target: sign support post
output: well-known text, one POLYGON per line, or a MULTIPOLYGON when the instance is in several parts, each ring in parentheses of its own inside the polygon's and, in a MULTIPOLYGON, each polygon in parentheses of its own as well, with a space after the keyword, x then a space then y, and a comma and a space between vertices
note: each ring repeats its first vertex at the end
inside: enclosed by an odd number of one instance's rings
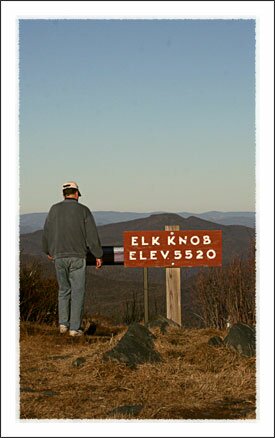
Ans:
POLYGON ((144 322, 146 325, 149 321, 149 305, 148 286, 148 268, 146 267, 144 267, 143 271, 144 289, 144 322))
MULTIPOLYGON (((166 269, 166 308, 167 318, 175 322, 181 326, 181 287, 180 268, 170 267, 166 269)), ((171 232, 171 236, 173 236, 173 231, 177 231, 181 228, 177 225, 172 226, 165 226, 165 230, 171 232)))
MULTIPOLYGON (((180 267, 203 267, 222 266, 222 230, 180 230, 178 225, 169 226, 167 225, 164 230, 124 231, 124 251, 123 255, 125 267, 143 267, 144 293, 144 319, 145 325, 149 320, 148 277, 148 267, 162 267, 166 268, 166 291, 167 317, 181 326, 181 286, 180 267)), ((116 249, 114 260, 117 262, 123 257, 117 255, 118 249, 116 249)))

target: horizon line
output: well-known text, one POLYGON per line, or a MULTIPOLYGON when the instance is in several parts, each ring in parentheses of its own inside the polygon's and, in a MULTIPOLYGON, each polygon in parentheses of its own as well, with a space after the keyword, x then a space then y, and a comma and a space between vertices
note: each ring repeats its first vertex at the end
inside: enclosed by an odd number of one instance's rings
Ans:
MULTIPOLYGON (((160 214, 164 213, 175 214, 187 213, 194 214, 218 213, 256 213, 256 211, 254 210, 209 210, 197 212, 184 210, 180 211, 159 210, 147 211, 141 211, 121 210, 92 210, 92 213, 124 213, 145 214, 160 214)), ((32 212, 24 213, 20 213, 20 216, 28 214, 41 214, 48 213, 48 211, 41 211, 37 212, 33 211, 32 212)))

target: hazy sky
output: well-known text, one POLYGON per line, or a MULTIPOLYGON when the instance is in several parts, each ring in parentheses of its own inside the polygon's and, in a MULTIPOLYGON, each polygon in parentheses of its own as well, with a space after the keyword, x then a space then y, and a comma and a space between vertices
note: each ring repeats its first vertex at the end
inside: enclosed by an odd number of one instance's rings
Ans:
POLYGON ((61 184, 68 180, 77 180, 82 194, 81 201, 93 210, 200 212, 211 210, 236 211, 254 211, 255 205, 255 21, 250 19, 175 19, 130 20, 58 19, 21 19, 19 23, 20 134, 19 149, 20 173, 20 213, 48 211, 52 204, 62 199, 61 184))

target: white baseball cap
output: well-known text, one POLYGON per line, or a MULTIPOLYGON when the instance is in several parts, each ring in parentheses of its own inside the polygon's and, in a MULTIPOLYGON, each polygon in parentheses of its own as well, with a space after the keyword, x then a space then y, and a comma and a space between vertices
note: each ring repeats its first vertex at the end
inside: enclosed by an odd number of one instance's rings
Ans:
POLYGON ((77 189, 78 191, 79 196, 81 196, 81 194, 79 190, 79 188, 76 182, 72 181, 68 182, 67 182, 62 185, 62 190, 64 190, 70 188, 77 189))

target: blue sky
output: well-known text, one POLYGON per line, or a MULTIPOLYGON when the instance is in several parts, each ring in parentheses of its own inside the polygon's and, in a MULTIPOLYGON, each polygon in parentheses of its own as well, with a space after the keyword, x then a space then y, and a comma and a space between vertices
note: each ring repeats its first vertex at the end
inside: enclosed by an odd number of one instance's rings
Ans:
POLYGON ((238 211, 255 211, 255 21, 250 19, 169 20, 165 19, 141 20, 20 19, 19 31, 20 140, 19 145, 20 177, 20 213, 48 211, 52 204, 61 200, 61 184, 68 180, 77 180, 83 195, 81 201, 93 210, 147 211, 180 211, 201 212, 209 210, 238 211))

